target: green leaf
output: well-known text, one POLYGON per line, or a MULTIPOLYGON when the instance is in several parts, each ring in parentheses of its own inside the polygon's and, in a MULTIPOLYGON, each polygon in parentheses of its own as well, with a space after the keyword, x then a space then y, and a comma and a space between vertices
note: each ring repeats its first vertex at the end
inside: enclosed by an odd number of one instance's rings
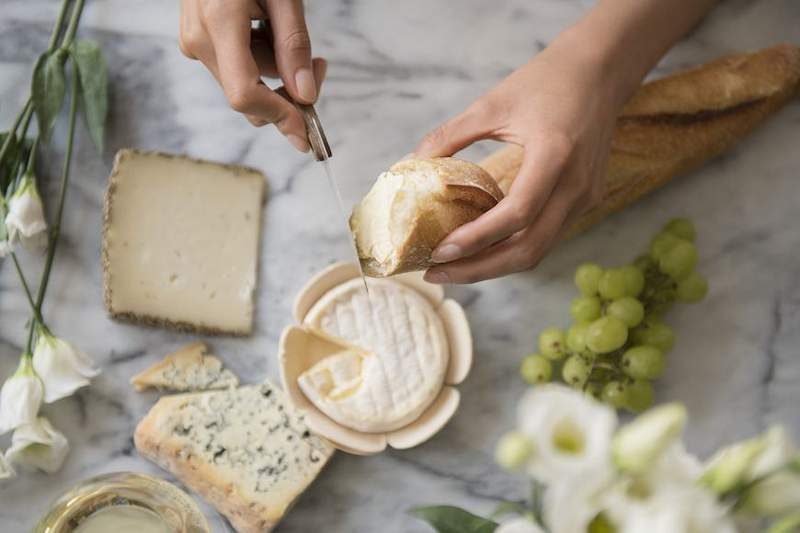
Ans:
POLYGON ((108 80, 107 67, 101 49, 94 41, 80 40, 73 44, 72 55, 77 64, 81 86, 84 115, 92 138, 98 150, 103 153, 105 126, 108 108, 108 80))
POLYGON ((493 533, 499 525, 494 521, 477 516, 457 507, 451 506, 431 506, 412 508, 408 513, 427 522, 439 533, 493 533))
POLYGON ((5 220, 7 213, 4 201, 0 201, 0 242, 6 241, 8 238, 7 226, 6 228, 5 220))
POLYGON ((493 512, 491 516, 492 519, 500 518, 506 515, 513 514, 523 515, 526 511, 525 507, 521 504, 517 502, 505 501, 501 501, 497 506, 493 512))
POLYGON ((64 50, 58 49, 51 52, 46 52, 39 57, 35 66, 31 88, 34 108, 39 126, 40 134, 44 141, 48 139, 63 104, 66 91, 66 82, 64 68, 67 54, 64 50))

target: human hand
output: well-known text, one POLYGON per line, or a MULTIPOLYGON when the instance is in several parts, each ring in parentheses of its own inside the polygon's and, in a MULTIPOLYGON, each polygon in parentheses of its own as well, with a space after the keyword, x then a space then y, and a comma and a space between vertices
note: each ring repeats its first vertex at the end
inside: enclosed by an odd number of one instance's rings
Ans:
POLYGON ((454 230, 434 251, 432 260, 443 265, 430 268, 424 279, 435 283, 471 283, 524 270, 535 266, 578 216, 602 198, 603 180, 615 119, 625 99, 623 90, 615 85, 602 60, 583 44, 577 46, 565 40, 555 42, 474 103, 461 114, 429 133, 415 151, 417 157, 448 156, 481 139, 495 139, 519 144, 525 149, 523 162, 507 196, 492 209, 474 221, 454 230))
POLYGON ((267 87, 261 80, 262 76, 281 79, 289 95, 297 102, 310 104, 316 101, 326 70, 326 62, 319 57, 312 60, 310 39, 307 29, 301 0, 181 0, 180 49, 188 58, 200 60, 219 82, 232 108, 244 115, 257 128, 272 122, 294 147, 303 152, 309 149, 304 121, 300 112, 292 103, 267 87), (267 27, 260 31, 251 30, 251 20, 267 20, 267 27))

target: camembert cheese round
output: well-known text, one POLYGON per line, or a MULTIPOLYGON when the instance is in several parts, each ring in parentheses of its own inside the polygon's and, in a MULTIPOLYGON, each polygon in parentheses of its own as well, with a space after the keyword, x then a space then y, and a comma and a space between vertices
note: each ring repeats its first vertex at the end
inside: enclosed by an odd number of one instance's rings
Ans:
POLYGON ((376 433, 395 430, 413 422, 435 399, 442 388, 449 358, 449 349, 444 326, 433 305, 416 291, 400 283, 389 280, 369 280, 369 298, 361 278, 355 278, 332 289, 311 307, 304 320, 306 326, 322 331, 345 341, 350 347, 323 359, 299 376, 298 384, 309 400, 327 416, 342 425, 359 431, 376 433))

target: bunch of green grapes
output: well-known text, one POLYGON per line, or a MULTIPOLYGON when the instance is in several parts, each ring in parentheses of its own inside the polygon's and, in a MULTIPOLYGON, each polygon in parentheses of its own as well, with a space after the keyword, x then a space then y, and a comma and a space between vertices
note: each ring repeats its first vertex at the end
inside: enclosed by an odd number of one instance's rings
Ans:
POLYGON ((674 346, 674 332, 662 320, 662 316, 676 301, 693 303, 702 300, 709 289, 706 279, 695 270, 699 254, 694 243, 696 233, 693 225, 688 219, 673 219, 651 241, 648 253, 639 257, 631 264, 616 268, 605 269, 595 263, 584 263, 576 269, 574 281, 581 294, 571 302, 570 312, 575 322, 566 330, 551 328, 542 331, 538 339, 538 352, 524 358, 520 369, 523 379, 532 384, 548 382, 559 374, 566 384, 584 391, 614 407, 640 413, 652 405, 654 396, 652 381, 661 375, 665 367, 665 356, 674 346))

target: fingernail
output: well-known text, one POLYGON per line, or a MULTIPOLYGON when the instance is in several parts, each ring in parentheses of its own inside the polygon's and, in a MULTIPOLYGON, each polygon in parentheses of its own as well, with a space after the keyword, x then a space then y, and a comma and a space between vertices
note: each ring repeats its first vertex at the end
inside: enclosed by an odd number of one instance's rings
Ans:
POLYGON ((298 94, 305 100, 312 102, 316 99, 316 85, 312 71, 308 68, 304 67, 297 70, 295 76, 298 94))
POLYGON ((424 274, 424 281, 435 284, 443 284, 450 283, 450 277, 446 272, 438 271, 435 272, 429 271, 424 274))
POLYGON ((432 254, 432 260, 436 263, 445 263, 453 261, 462 257, 462 252, 459 246, 452 244, 447 244, 437 248, 432 254))
POLYGON ((288 134, 287 138, 294 147, 301 152, 306 153, 309 149, 309 145, 307 141, 299 136, 292 134, 288 134))

